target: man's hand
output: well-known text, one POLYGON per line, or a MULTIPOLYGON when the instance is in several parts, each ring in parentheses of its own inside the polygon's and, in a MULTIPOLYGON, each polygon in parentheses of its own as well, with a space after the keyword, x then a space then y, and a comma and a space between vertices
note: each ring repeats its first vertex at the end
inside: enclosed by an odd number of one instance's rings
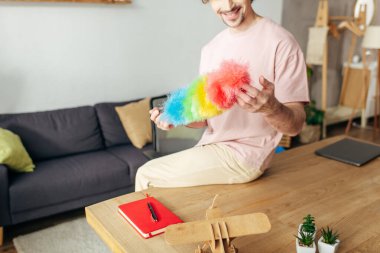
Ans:
POLYGON ((282 133, 292 136, 297 135, 302 129, 306 116, 304 109, 304 104, 301 102, 297 102, 282 104, 275 98, 274 91, 274 85, 267 80, 262 75, 259 79, 259 81, 263 88, 261 91, 254 87, 248 84, 244 86, 242 91, 237 94, 237 101, 239 106, 250 112, 259 112, 263 114, 267 122, 273 127, 282 133))
POLYGON ((166 123, 168 122, 160 121, 160 119, 161 113, 159 109, 160 108, 154 107, 153 109, 149 111, 150 115, 150 118, 157 126, 159 128, 166 131, 171 129, 175 127, 171 124, 166 123))
POLYGON ((267 80, 262 76, 258 79, 263 88, 261 91, 253 86, 247 84, 243 86, 243 90, 238 92, 237 97, 237 102, 239 106, 246 110, 250 112, 259 112, 265 115, 271 115, 277 113, 281 107, 281 103, 275 98, 274 91, 274 84, 273 84, 267 80))

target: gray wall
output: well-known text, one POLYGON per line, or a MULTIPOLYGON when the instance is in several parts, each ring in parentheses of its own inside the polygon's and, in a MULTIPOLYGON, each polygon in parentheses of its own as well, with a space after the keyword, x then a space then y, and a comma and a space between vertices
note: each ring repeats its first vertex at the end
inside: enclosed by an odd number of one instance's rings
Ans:
MULTIPOLYGON (((284 0, 284 3, 282 25, 294 34, 305 54, 306 54, 306 50, 308 35, 308 28, 314 25, 318 6, 318 0, 284 0)), ((346 31, 339 41, 329 36, 329 59, 328 82, 328 106, 332 106, 337 105, 340 93, 342 78, 341 74, 342 68, 342 63, 347 60, 347 54, 351 38, 350 33, 346 31)), ((352 15, 355 0, 329 0, 329 7, 330 15, 352 15)), ((319 67, 314 68, 314 75, 311 84, 311 98, 317 101, 318 106, 320 106, 321 96, 321 68, 319 67)), ((379 8, 380 4, 380 0, 377 0, 377 14, 372 24, 379 25, 380 23, 380 13, 379 8)), ((360 46, 362 41, 358 39, 358 46, 355 54, 361 55, 360 46)))
MULTIPOLYGON (((225 26, 214 14, 209 6, 204 6, 200 0, 133 0, 132 4, 120 5, 61 3, 0 2, 0 113, 26 112, 84 105, 107 101, 120 101, 165 93, 191 82, 198 74, 198 67, 201 47, 225 26)), ((254 7, 260 14, 270 17, 276 21, 281 23, 282 7, 282 0, 255 0, 254 7)))

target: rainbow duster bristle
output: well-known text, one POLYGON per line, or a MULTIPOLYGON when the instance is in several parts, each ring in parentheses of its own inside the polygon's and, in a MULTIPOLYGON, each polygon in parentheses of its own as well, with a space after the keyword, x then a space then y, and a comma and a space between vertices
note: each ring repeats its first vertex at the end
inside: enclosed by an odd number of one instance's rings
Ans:
POLYGON ((186 88, 182 88, 178 90, 173 92, 169 95, 168 99, 165 103, 164 108, 163 119, 167 122, 176 126, 181 125, 189 124, 191 120, 187 120, 186 117, 183 117, 184 112, 185 108, 184 107, 184 103, 183 103, 186 98, 187 90, 186 88))
POLYGON ((208 81, 209 85, 206 88, 206 92, 212 102, 220 108, 224 109, 228 109, 232 107, 236 102, 236 91, 240 89, 244 84, 248 84, 251 82, 249 74, 247 70, 247 66, 240 65, 235 63, 231 61, 226 61, 221 63, 220 69, 209 74, 208 75, 208 81))
POLYGON ((248 71, 248 66, 235 63, 235 61, 223 61, 219 69, 208 74, 197 78, 187 87, 185 87, 171 93, 165 103, 162 118, 163 120, 175 126, 188 124, 194 122, 203 121, 207 119, 218 115, 231 108, 236 102, 236 92, 241 89, 244 84, 249 84, 251 80, 248 71))

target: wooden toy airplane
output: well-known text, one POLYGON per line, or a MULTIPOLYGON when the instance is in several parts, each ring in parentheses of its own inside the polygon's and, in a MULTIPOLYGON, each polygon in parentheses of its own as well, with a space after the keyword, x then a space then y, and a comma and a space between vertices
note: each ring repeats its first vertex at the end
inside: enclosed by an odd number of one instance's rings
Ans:
POLYGON ((218 208, 214 207, 215 201, 218 195, 216 195, 211 206, 206 212, 206 220, 197 221, 172 225, 166 228, 165 236, 166 242, 170 245, 174 245, 194 243, 205 242, 202 247, 198 246, 194 253, 207 253, 209 248, 210 248, 213 253, 237 253, 237 250, 231 242, 234 238, 249 235, 266 233, 270 231, 271 225, 267 216, 262 213, 255 213, 233 216, 223 216, 222 211, 218 208))

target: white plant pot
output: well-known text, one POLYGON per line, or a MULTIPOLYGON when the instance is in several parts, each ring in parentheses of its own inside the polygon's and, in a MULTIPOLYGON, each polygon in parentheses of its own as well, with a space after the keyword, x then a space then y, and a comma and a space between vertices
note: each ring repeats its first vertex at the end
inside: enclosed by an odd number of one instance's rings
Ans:
POLYGON ((319 253, 336 253, 339 245, 340 243, 340 241, 338 239, 336 244, 332 245, 325 243, 322 241, 323 237, 321 237, 318 241, 318 247, 319 253))
POLYGON ((316 246, 314 241, 312 247, 304 247, 299 245, 299 241, 300 240, 296 239, 296 252, 299 253, 315 253, 316 251, 316 246))
MULTIPOLYGON (((300 237, 300 233, 302 225, 301 223, 298 228, 298 237, 300 237)), ((315 240, 317 228, 317 226, 315 226, 315 230, 313 234, 313 239, 315 240)))

